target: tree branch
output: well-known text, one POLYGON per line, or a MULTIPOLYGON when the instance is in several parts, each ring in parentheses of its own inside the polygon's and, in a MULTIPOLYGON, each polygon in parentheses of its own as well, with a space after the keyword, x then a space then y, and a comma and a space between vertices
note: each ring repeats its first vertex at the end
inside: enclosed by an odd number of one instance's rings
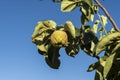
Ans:
POLYGON ((104 7, 103 4, 102 6, 98 0, 94 0, 96 3, 103 11, 112 24, 113 25, 115 30, 119 32, 120 32, 120 30, 115 22, 108 12, 104 7))

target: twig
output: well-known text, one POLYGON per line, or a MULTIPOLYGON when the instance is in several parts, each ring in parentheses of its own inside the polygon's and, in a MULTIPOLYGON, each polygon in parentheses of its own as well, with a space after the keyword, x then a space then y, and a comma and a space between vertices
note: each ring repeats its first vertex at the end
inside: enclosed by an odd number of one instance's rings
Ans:
POLYGON ((120 32, 120 30, 115 22, 108 12, 104 7, 103 4, 102 6, 98 0, 94 0, 97 4, 103 11, 110 21, 114 27, 115 30, 119 32, 120 32))

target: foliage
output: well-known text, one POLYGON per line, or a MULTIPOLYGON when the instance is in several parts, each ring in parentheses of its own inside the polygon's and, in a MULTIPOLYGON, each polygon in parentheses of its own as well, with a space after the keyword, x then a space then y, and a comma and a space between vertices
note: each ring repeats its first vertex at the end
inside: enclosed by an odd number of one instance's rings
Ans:
POLYGON ((107 17, 103 15, 99 15, 98 9, 99 7, 91 0, 53 0, 53 2, 61 2, 61 11, 64 12, 70 12, 77 8, 78 7, 80 8, 81 16, 81 22, 82 26, 79 28, 75 27, 73 23, 70 21, 66 21, 65 24, 58 26, 55 21, 51 20, 45 20, 38 22, 32 35, 32 42, 36 44, 39 53, 44 56, 46 62, 50 67, 54 69, 58 69, 60 65, 60 61, 59 59, 60 55, 59 52, 60 48, 64 47, 67 55, 73 57, 79 53, 80 49, 82 50, 90 56, 94 58, 94 57, 98 59, 98 61, 90 65, 87 71, 90 72, 94 70, 96 71, 95 76, 95 80, 119 80, 120 76, 120 32, 116 31, 112 28, 110 31, 106 31, 105 27, 107 23, 107 17), (104 55, 101 57, 98 55, 102 53, 102 51, 104 51, 104 55), (90 20, 91 22, 95 21, 96 22, 92 24, 94 25, 89 25, 90 20), (94 20, 94 16, 98 16, 100 18, 94 20), (101 24, 101 26, 98 25, 101 24))

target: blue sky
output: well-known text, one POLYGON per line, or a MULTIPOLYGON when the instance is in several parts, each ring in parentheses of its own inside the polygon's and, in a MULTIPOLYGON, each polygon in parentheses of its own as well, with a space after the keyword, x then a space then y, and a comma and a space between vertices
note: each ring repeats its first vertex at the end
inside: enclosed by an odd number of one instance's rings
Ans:
MULTIPOLYGON (((36 23, 41 20, 44 20, 51 19, 55 21, 59 24, 64 24, 67 20, 71 20, 75 26, 79 27, 81 26, 80 21, 80 13, 78 9, 70 13, 62 13, 60 10, 60 4, 58 3, 53 3, 52 0, 41 0, 43 1, 37 0, 1 0, 0 3, 0 53, 0 80, 93 80, 94 78, 94 72, 86 72, 87 69, 90 64, 96 61, 96 59, 94 59, 88 56, 81 50, 79 54, 74 58, 72 58, 66 55, 63 49, 60 50, 61 55, 60 60, 61 58, 61 64, 60 69, 56 70, 49 68, 45 62, 43 56, 42 56, 38 54, 36 46, 31 42, 31 36, 35 27, 36 23)), ((120 16, 119 18, 120 14, 119 6, 120 0, 114 0, 114 2, 110 0, 107 0, 103 1, 101 0, 102 3, 108 10, 119 26, 120 16)), ((111 27, 111 25, 107 25, 107 27, 111 27)))

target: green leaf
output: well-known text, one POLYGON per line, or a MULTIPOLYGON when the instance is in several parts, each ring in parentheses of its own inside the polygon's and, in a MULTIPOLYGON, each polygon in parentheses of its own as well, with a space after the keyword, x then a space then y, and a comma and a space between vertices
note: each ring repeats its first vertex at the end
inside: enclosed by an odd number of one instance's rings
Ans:
POLYGON ((67 21, 64 26, 64 30, 69 32, 74 39, 75 37, 75 28, 72 22, 71 21, 67 21))
POLYGON ((83 7, 81 9, 82 14, 81 17, 81 22, 83 25, 87 24, 87 22, 95 20, 94 19, 94 14, 91 9, 92 8, 87 7, 89 8, 83 7))
POLYGON ((96 62, 96 63, 91 64, 88 69, 87 71, 90 72, 98 68, 100 64, 98 63, 100 62, 96 62))
POLYGON ((41 23, 43 22, 38 22, 36 26, 32 35, 32 38, 36 37, 39 33, 40 29, 44 27, 45 26, 41 23))
POLYGON ((105 64, 103 74, 105 80, 112 66, 114 61, 115 54, 116 53, 112 54, 106 59, 106 63, 105 64))
POLYGON ((91 12, 90 19, 93 23, 94 18, 94 14, 92 13, 91 12))
POLYGON ((104 56, 100 58, 98 62, 91 64, 88 69, 88 72, 90 72, 96 69, 98 69, 98 71, 101 67, 101 71, 105 66, 105 65, 107 57, 105 56, 104 56))
POLYGON ((75 1, 72 1, 64 0, 66 1, 62 1, 61 7, 61 11, 64 12, 69 12, 73 10, 77 7, 77 3, 79 2, 75 1))
POLYGON ((54 21, 50 20, 46 20, 38 22, 32 35, 32 42, 36 43, 36 41, 43 41, 44 39, 45 38, 49 36, 47 35, 49 35, 54 31, 56 27, 56 23, 54 21))
POLYGON ((103 80, 102 77, 102 70, 101 69, 97 69, 95 75, 95 79, 93 80, 103 80))
POLYGON ((105 66, 106 60, 108 57, 106 56, 104 56, 100 58, 99 61, 100 64, 103 68, 105 66))
POLYGON ((32 38, 36 37, 38 35, 43 32, 43 31, 47 29, 52 29, 56 28, 56 23, 54 21, 50 20, 46 20, 38 22, 36 26, 32 35, 32 38), (41 30, 42 28, 43 30, 41 30))
POLYGON ((102 27, 100 27, 99 31, 102 32, 104 31, 104 28, 102 27))
POLYGON ((99 16, 101 17, 101 22, 103 27, 106 26, 107 22, 107 17, 103 15, 99 16))
POLYGON ((59 53, 59 49, 61 48, 57 48, 53 46, 50 46, 48 50, 47 55, 45 55, 45 60, 49 67, 53 68, 54 69, 58 69, 60 65, 59 55, 60 57, 59 53))
POLYGON ((98 38, 96 36, 92 27, 88 26, 84 26, 83 41, 84 42, 82 43, 87 44, 93 41, 95 44, 98 42, 98 38))
POLYGON ((106 68, 105 63, 106 65, 106 61, 108 57, 106 56, 104 56, 100 58, 99 61, 95 63, 90 65, 88 69, 88 72, 95 70, 96 70, 95 76, 95 80, 103 80, 103 71, 105 66, 106 68))
POLYGON ((36 44, 42 44, 45 37, 45 33, 42 33, 39 37, 39 35, 36 37, 32 39, 32 43, 33 42, 36 44))
POLYGON ((44 26, 50 29, 55 29, 56 27, 56 22, 55 22, 52 20, 45 20, 42 22, 44 26))
POLYGON ((92 7, 93 3, 92 4, 92 0, 84 0, 82 1, 86 3, 91 7, 92 7))
POLYGON ((112 33, 104 37, 99 41, 94 50, 95 55, 97 55, 108 47, 108 45, 113 44, 115 43, 113 42, 117 40, 117 38, 120 38, 120 32, 114 32, 116 33, 112 33))
POLYGON ((97 20, 96 21, 93 26, 94 33, 97 33, 98 27, 98 26, 100 22, 101 21, 97 20))
POLYGON ((91 31, 86 31, 88 32, 85 32, 84 36, 83 40, 84 38, 84 44, 87 44, 91 42, 95 39, 96 39, 96 38, 95 34, 91 31))
POLYGON ((52 30, 44 30, 42 33, 37 36, 33 38, 32 37, 32 42, 36 44, 37 45, 43 44, 43 43, 47 42, 50 36, 53 32, 52 30))
POLYGON ((100 40, 106 36, 104 35, 103 32, 100 31, 100 35, 99 40, 100 40))
POLYGON ((98 62, 99 62, 99 66, 98 64, 95 75, 95 79, 93 80, 103 80, 103 70, 106 62, 107 56, 104 56, 100 58, 98 62))
POLYGON ((93 52, 94 46, 95 46, 93 42, 91 42, 85 45, 81 43, 80 44, 81 49, 87 54, 90 56, 93 56, 93 52))
POLYGON ((82 14, 81 17, 81 21, 82 25, 83 25, 87 24, 89 20, 88 20, 84 14, 82 14))
POLYGON ((116 80, 120 79, 120 66, 118 66, 119 64, 117 63, 116 65, 116 61, 115 61, 110 70, 107 76, 107 79, 110 80, 116 80), (118 64, 118 65, 117 65, 117 64, 118 64))
POLYGON ((117 31, 113 28, 111 28, 110 32, 109 30, 107 34, 110 34, 115 32, 117 31))
POLYGON ((87 13, 89 8, 90 7, 86 5, 86 6, 81 7, 81 12, 86 16, 89 14, 87 13))
POLYGON ((51 45, 52 44, 47 43, 49 44, 45 44, 37 45, 38 51, 39 54, 44 55, 48 52, 48 50, 51 45))
POLYGON ((70 45, 66 47, 65 50, 67 54, 68 55, 72 57, 73 57, 78 54, 79 50, 80 50, 79 45, 70 45))
POLYGON ((78 37, 82 34, 80 34, 80 29, 79 28, 75 28, 75 36, 78 37))
POLYGON ((115 53, 116 51, 120 49, 120 43, 116 44, 116 46, 114 48, 114 50, 113 48, 111 53, 115 53))
POLYGON ((94 4, 93 6, 92 4, 92 7, 93 13, 97 13, 98 11, 98 6, 94 4))
POLYGON ((37 45, 37 48, 42 52, 47 52, 47 51, 44 45, 37 45))
MULTIPOLYGON (((105 27, 107 23, 107 17, 103 15, 99 15, 98 13, 98 16, 100 20, 100 22, 102 25, 99 30, 100 33, 102 34, 104 32, 106 35, 107 33, 107 32, 105 28, 105 27)), ((102 37, 104 35, 100 36, 102 37)))
POLYGON ((82 34, 81 37, 82 35, 80 42, 81 49, 90 56, 93 56, 93 52, 95 45, 96 43, 97 45, 98 39, 95 35, 93 29, 93 28, 88 25, 89 26, 85 26, 81 27, 84 29, 80 31, 82 31, 81 34, 82 34))
POLYGON ((90 21, 90 20, 93 21, 94 19, 94 13, 92 9, 89 5, 85 4, 83 4, 80 10, 81 10, 82 14, 84 14, 86 18, 90 21))
POLYGON ((64 25, 58 25, 56 29, 57 30, 62 30, 63 32, 64 28, 64 25))

